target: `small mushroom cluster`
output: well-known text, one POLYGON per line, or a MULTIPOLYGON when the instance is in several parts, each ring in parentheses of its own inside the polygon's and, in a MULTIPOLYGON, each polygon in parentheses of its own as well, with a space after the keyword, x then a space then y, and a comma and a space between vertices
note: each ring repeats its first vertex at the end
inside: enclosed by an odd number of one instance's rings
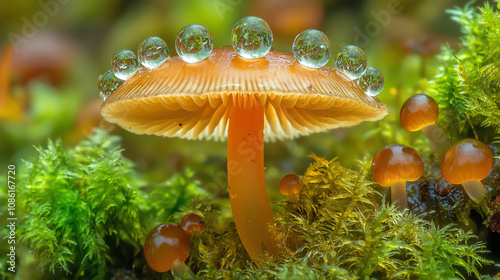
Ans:
POLYGON ((186 266, 185 261, 189 256, 191 237, 194 232, 203 233, 205 229, 205 225, 201 216, 193 213, 189 213, 184 216, 178 224, 168 224, 170 223, 161 224, 152 229, 147 236, 144 245, 144 255, 149 266, 154 270, 161 273, 172 270, 175 275, 180 276, 188 274, 194 278, 194 273, 186 266))
MULTIPOLYGON (((474 202, 479 203, 489 191, 480 181, 486 177, 491 170, 493 162, 493 154, 486 144, 474 139, 464 139, 452 145, 448 136, 436 125, 439 115, 439 107, 433 98, 425 94, 418 94, 411 97, 403 104, 400 114, 401 126, 411 132, 421 130, 430 142, 435 153, 441 159, 440 172, 447 182, 453 184, 462 184, 467 194, 474 202)), ((382 149, 375 157, 372 162, 372 172, 374 180, 382 186, 391 186, 391 200, 400 211, 408 208, 406 193, 406 181, 416 181, 423 175, 423 163, 419 154, 413 149, 400 145, 391 145, 382 149)))
MULTIPOLYGON (((112 70, 101 75, 98 80, 98 88, 101 96, 104 100, 117 89, 123 82, 133 77, 137 72, 141 65, 149 70, 160 66, 169 59, 169 50, 165 41, 158 37, 149 37, 140 43, 136 54, 129 50, 119 50, 112 59, 112 70)), ((234 26, 232 32, 232 46, 235 52, 242 58, 252 60, 263 58, 271 50, 273 39, 273 34, 267 22, 260 18, 253 16, 241 18, 234 26)), ((353 80, 368 94, 377 95, 383 89, 384 81, 383 74, 376 68, 367 66, 367 59, 365 53, 357 46, 350 45, 341 49, 337 55, 335 63, 336 67, 353 80)), ((302 32, 296 36, 292 48, 296 60, 301 66, 314 69, 324 67, 329 60, 331 53, 331 45, 327 36, 319 30, 310 29, 302 32)), ((198 24, 191 24, 182 28, 177 35, 175 42, 175 48, 179 57, 187 63, 200 63, 209 57, 213 50, 213 43, 212 36, 208 29, 198 24)))

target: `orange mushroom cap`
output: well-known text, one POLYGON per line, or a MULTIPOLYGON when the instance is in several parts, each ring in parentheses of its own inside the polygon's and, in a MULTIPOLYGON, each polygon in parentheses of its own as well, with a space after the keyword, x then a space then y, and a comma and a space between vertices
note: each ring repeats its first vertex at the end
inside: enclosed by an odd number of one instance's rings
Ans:
POLYGON ((190 235, 195 231, 198 232, 203 233, 205 229, 205 224, 202 217, 194 213, 189 213, 184 216, 181 220, 179 224, 184 230, 184 231, 190 235))
POLYGON ((286 174, 280 181, 279 186, 279 190, 281 194, 286 195, 296 194, 300 192, 303 187, 303 183, 301 179, 298 175, 294 174, 286 174))
POLYGON ((181 226, 173 224, 160 224, 150 231, 144 243, 144 255, 149 266, 154 270, 158 272, 165 272, 170 270, 187 259, 189 255, 190 243, 190 236, 185 232, 181 226))
POLYGON ((137 134, 150 134, 191 139, 209 139, 224 140, 227 135, 230 108, 238 102, 245 102, 244 107, 257 103, 265 108, 264 133, 266 141, 296 137, 339 127, 355 125, 365 121, 373 121, 381 119, 388 113, 386 106, 375 97, 365 94, 357 84, 340 71, 326 66, 318 69, 309 69, 299 65, 293 55, 271 50, 264 58, 253 60, 246 60, 238 56, 232 47, 215 48, 209 57, 203 61, 195 64, 188 64, 178 57, 172 57, 159 67, 153 70, 141 68, 135 76, 121 85, 102 105, 101 113, 105 119, 137 134), (240 99, 238 95, 252 94, 254 98, 240 99))
POLYGON ((385 147, 376 155, 372 162, 372 174, 375 181, 382 186, 389 186, 394 183, 400 181, 416 181, 422 176, 424 167, 422 159, 418 153, 413 149, 404 145, 394 144, 385 147))
POLYGON ((446 152, 441 161, 441 172, 446 181, 452 184, 461 184, 468 181, 475 180, 482 180, 490 173, 494 159, 493 154, 487 145, 477 140, 469 138, 466 138, 452 145, 446 152))
POLYGON ((422 127, 433 124, 438 121, 439 113, 439 109, 437 104, 433 98, 425 94, 418 94, 413 96, 406 100, 401 109, 400 116, 400 121, 402 126, 407 130, 412 132, 420 130, 422 127))

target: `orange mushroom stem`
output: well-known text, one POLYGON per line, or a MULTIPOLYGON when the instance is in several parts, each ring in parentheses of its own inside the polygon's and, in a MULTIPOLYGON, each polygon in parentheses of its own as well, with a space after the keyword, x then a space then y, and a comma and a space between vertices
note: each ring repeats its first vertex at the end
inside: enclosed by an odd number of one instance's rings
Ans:
POLYGON ((263 249, 273 256, 279 252, 278 241, 270 229, 274 221, 274 214, 271 208, 266 189, 264 169, 264 120, 264 108, 257 105, 256 101, 251 102, 251 98, 247 95, 238 95, 236 104, 231 107, 229 117, 227 149, 229 194, 233 216, 241 241, 252 259, 256 260, 261 259, 263 249))
POLYGON ((298 175, 294 174, 287 174, 280 180, 279 187, 280 193, 287 196, 288 201, 293 202, 297 202, 299 198, 299 194, 303 187, 303 183, 301 178, 298 175))
POLYGON ((391 199, 392 203, 395 203, 397 209, 401 211, 408 208, 408 205, 406 191, 406 181, 417 181, 423 175, 423 162, 419 154, 413 149, 403 145, 395 144, 384 147, 374 158, 372 164, 372 174, 375 181, 382 186, 391 186, 391 199))
POLYGON ((477 140, 468 138, 460 141, 451 146, 446 152, 441 161, 441 173, 447 182, 453 184, 461 184, 470 198, 477 203, 488 193, 488 189, 479 181, 483 179, 490 173, 494 158, 492 153, 488 146, 477 140))
POLYGON ((413 132, 420 130, 422 131, 431 144, 432 148, 438 156, 441 159, 445 152, 451 145, 451 141, 444 131, 436 125, 439 115, 439 107, 433 98, 425 94, 417 94, 406 100, 401 109, 400 118, 401 125, 408 131, 413 132))

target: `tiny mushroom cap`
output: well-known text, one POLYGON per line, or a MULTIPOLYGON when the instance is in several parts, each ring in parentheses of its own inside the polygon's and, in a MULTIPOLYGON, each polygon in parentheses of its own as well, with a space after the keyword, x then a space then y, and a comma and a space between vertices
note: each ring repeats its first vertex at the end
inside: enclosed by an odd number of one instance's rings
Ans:
POLYGON ((477 140, 468 138, 460 141, 451 146, 446 152, 441 161, 441 172, 446 181, 452 184, 462 184, 469 197, 478 204, 484 195, 488 193, 488 189, 479 181, 483 179, 490 173, 494 159, 493 154, 488 146, 477 140))
POLYGON ((400 121, 402 126, 407 130, 412 132, 420 130, 425 126, 433 124, 437 122, 439 115, 439 109, 437 104, 435 100, 429 96, 425 94, 418 94, 413 96, 406 100, 401 109, 400 116, 400 121))
POLYGON ((205 229, 205 224, 202 217, 194 213, 190 213, 185 215, 182 219, 179 224, 184 230, 184 231, 190 235, 194 232, 196 232, 203 233, 205 229))
POLYGON ((387 107, 377 99, 364 93, 358 85, 339 70, 326 67, 318 69, 306 69, 298 64, 293 55, 272 50, 263 58, 256 60, 246 60, 239 57, 231 47, 215 48, 209 57, 201 62, 190 65, 178 57, 173 57, 156 69, 141 68, 134 77, 124 82, 102 105, 101 113, 105 119, 137 134, 150 134, 191 139, 209 139, 224 140, 227 136, 230 108, 239 105, 246 107, 256 105, 265 107, 264 131, 265 141, 271 141, 296 137, 339 127, 356 125, 364 121, 376 121, 388 114, 387 107), (254 98, 242 99, 240 95, 252 95, 254 98))
POLYGON ((175 267, 175 266, 183 264, 189 255, 190 243, 190 236, 185 232, 181 226, 173 224, 160 224, 150 231, 146 238, 144 245, 144 255, 149 266, 154 270, 161 273, 168 271, 175 267))
POLYGON ((294 174, 286 174, 280 181, 279 186, 279 190, 281 194, 286 195, 290 195, 297 194, 301 191, 303 187, 303 183, 301 179, 298 175, 294 174))
POLYGON ((375 181, 382 186, 390 186, 394 183, 400 181, 416 181, 422 176, 424 167, 422 159, 418 153, 413 149, 404 145, 395 144, 384 147, 375 157, 372 163, 372 174, 375 181))

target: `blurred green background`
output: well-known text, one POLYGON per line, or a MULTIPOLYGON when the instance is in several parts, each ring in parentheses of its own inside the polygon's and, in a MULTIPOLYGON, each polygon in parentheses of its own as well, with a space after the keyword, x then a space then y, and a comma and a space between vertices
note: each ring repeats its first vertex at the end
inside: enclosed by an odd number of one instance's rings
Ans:
POLYGON ((113 133, 123 136, 124 155, 136 163, 136 168, 150 183, 158 183, 187 168, 193 169, 206 190, 221 197, 226 197, 226 143, 207 141, 190 141, 132 134, 101 119, 99 112, 100 100, 96 85, 98 76, 110 69, 110 60, 115 52, 122 49, 136 50, 138 44, 147 36, 159 36, 167 42, 171 56, 176 55, 174 45, 175 36, 183 26, 194 23, 203 25, 211 31, 216 47, 230 45, 231 28, 241 18, 248 15, 259 16, 268 22, 274 33, 273 49, 290 53, 294 37, 303 30, 312 28, 324 31, 332 42, 332 58, 327 65, 334 66, 334 57, 340 48, 349 44, 357 44, 365 50, 369 65, 379 68, 385 76, 385 88, 377 97, 389 107, 389 115, 382 121, 334 130, 280 143, 269 143, 265 146, 268 186, 271 196, 278 196, 277 181, 286 173, 293 172, 302 173, 311 161, 307 156, 311 153, 327 158, 338 157, 339 162, 347 167, 358 168, 358 160, 369 160, 384 146, 397 142, 415 147, 422 153, 428 148, 421 133, 409 133, 399 126, 399 107, 409 96, 424 91, 439 62, 435 57, 443 44, 456 45, 461 32, 456 23, 451 21, 447 9, 466 4, 466 0, 390 0, 384 1, 286 0, 163 0, 127 1, 25 0, 25 1, 0 1, 0 48, 3 54, 9 44, 13 47, 12 62, 0 79, 0 167, 18 163, 35 155, 34 145, 46 145, 47 138, 60 139, 67 145, 71 145, 92 132, 91 127, 96 126, 112 127, 113 133))

